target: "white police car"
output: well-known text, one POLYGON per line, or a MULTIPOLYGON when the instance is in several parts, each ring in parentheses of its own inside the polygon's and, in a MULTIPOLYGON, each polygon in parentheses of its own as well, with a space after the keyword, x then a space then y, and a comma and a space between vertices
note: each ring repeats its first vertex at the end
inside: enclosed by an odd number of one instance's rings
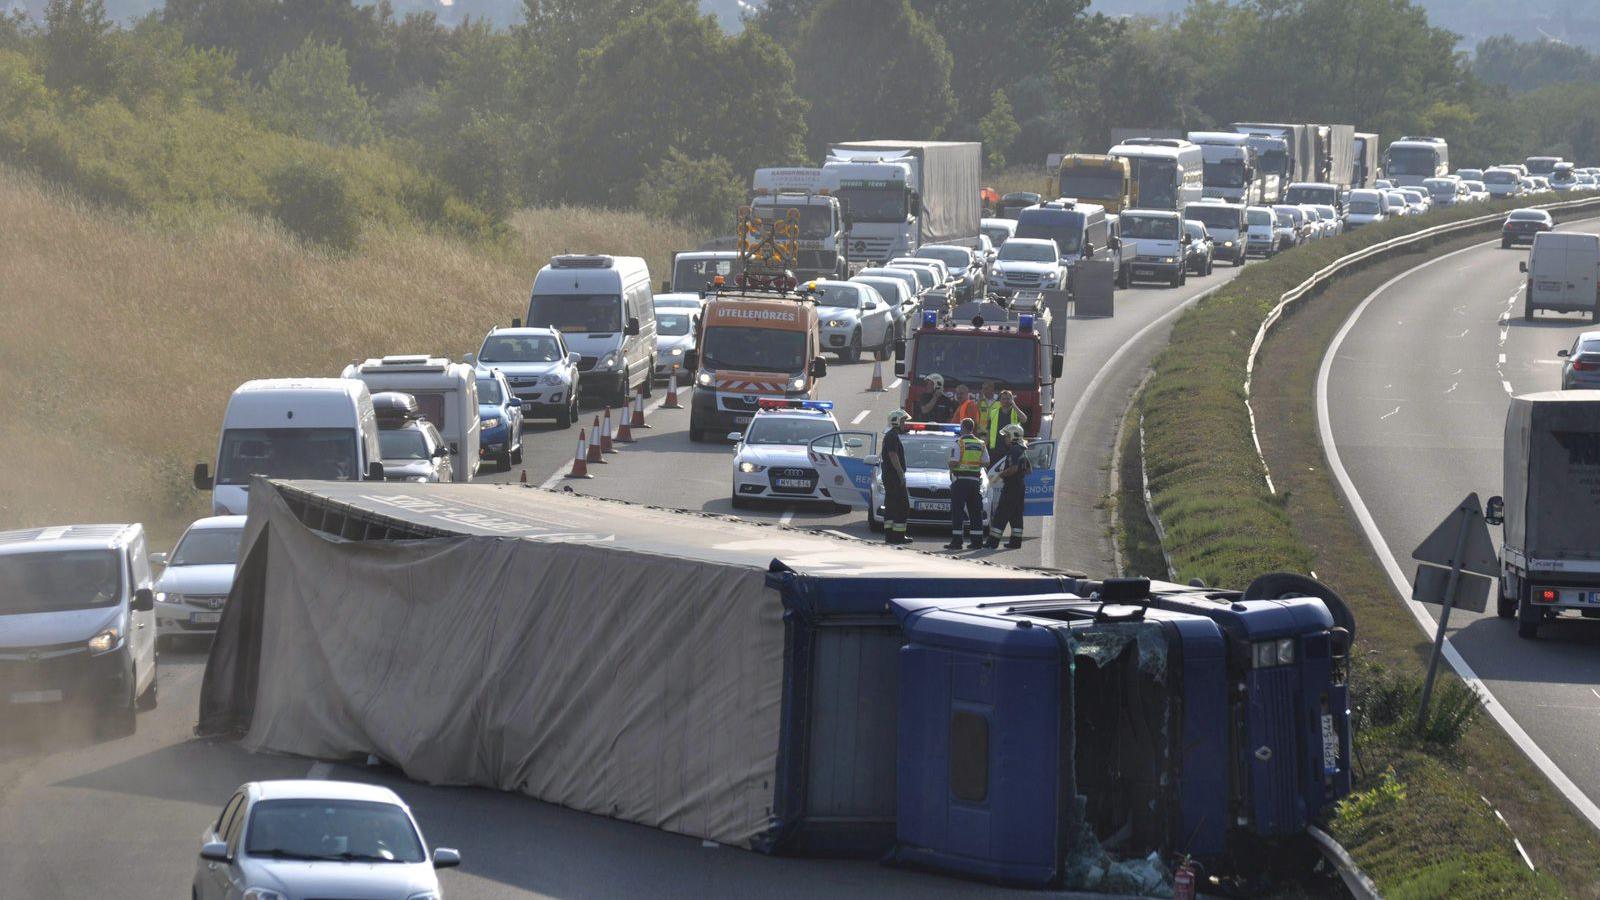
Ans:
MULTIPOLYGON (((901 437, 906 457, 906 483, 910 502, 909 525, 949 527, 951 519, 951 478, 948 465, 951 451, 960 432, 960 426, 955 424, 910 422, 901 437)), ((881 465, 873 466, 870 504, 867 508, 868 525, 873 532, 882 531, 884 525, 885 495, 881 465)), ((986 517, 998 492, 999 480, 986 471, 981 476, 986 517)))
POLYGON ((735 444, 732 471, 731 501, 734 508, 745 508, 756 500, 816 501, 848 503, 848 499, 834 496, 836 486, 825 485, 819 467, 820 456, 844 449, 865 457, 871 450, 855 435, 813 447, 818 438, 841 435, 831 402, 769 398, 759 400, 758 409, 743 432, 735 432, 727 435, 735 444))

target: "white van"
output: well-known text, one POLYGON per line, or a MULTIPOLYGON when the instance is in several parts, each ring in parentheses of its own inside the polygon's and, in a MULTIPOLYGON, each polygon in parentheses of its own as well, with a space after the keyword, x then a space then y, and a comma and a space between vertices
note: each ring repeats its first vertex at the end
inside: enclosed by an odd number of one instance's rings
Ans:
POLYGON ((454 363, 444 358, 421 355, 390 355, 345 367, 341 377, 362 380, 371 392, 397 391, 412 395, 416 400, 421 414, 437 428, 454 456, 452 467, 454 481, 467 482, 477 473, 480 462, 480 420, 475 367, 462 363, 454 363))
POLYGON ((59 526, 0 532, 0 719, 11 722, 22 708, 58 708, 69 704, 93 715, 97 731, 107 735, 127 735, 135 730, 135 710, 155 707, 157 674, 154 578, 143 527, 137 524, 59 526))
POLYGON ((369 390, 361 380, 336 378, 300 378, 249 380, 233 392, 224 416, 214 478, 205 463, 197 464, 194 471, 195 488, 213 491, 213 515, 245 515, 251 475, 279 478, 334 480, 383 480, 377 422, 369 390))
POLYGON ((1600 322, 1600 269, 1600 235, 1566 232, 1541 232, 1535 236, 1528 260, 1519 263, 1520 270, 1528 275, 1525 291, 1524 319, 1532 319, 1535 312, 1541 309, 1563 312, 1584 312, 1589 314, 1591 321, 1600 322))
POLYGON ((529 304, 526 325, 552 327, 560 331, 570 349, 579 353, 580 396, 619 407, 640 386, 649 394, 656 352, 656 326, 649 270, 642 258, 602 255, 563 255, 554 257, 536 275, 529 304))

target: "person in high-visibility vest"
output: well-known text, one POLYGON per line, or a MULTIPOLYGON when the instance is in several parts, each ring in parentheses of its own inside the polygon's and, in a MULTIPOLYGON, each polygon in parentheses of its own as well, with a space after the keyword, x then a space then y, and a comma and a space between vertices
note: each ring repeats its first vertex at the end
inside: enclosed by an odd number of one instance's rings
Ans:
POLYGON ((961 433, 950 450, 952 538, 946 549, 960 550, 965 540, 969 549, 982 549, 985 541, 981 482, 983 470, 989 466, 989 457, 985 443, 975 435, 975 423, 970 418, 961 421, 961 433))
POLYGON ((956 396, 956 408, 951 423, 958 423, 965 419, 972 419, 975 423, 980 420, 981 414, 979 406, 967 385, 963 384, 957 387, 956 396))
POLYGON ((999 400, 996 390, 995 381, 984 381, 977 398, 979 414, 975 421, 977 426, 976 434, 986 437, 989 433, 989 423, 999 406, 999 400))
POLYGON ((1026 412, 1016 406, 1013 391, 1005 390, 999 394, 999 403, 993 414, 988 417, 986 437, 988 446, 997 453, 1002 446, 999 430, 1014 423, 1025 427, 1028 419, 1026 412))
POLYGON ((1001 438, 1006 444, 996 465, 996 472, 1002 483, 1002 488, 987 530, 987 546, 991 549, 999 548, 1001 535, 1008 524, 1011 528, 1011 535, 1006 549, 1021 549, 1023 539, 1025 496, 1025 479, 1030 470, 1030 464, 1025 451, 1026 445, 1023 426, 1010 423, 1001 429, 1001 438))
POLYGON ((906 478, 906 455, 901 437, 911 416, 902 409, 894 409, 888 415, 889 427, 884 436, 880 457, 881 477, 884 493, 884 526, 886 543, 893 545, 913 543, 907 531, 910 503, 906 478))

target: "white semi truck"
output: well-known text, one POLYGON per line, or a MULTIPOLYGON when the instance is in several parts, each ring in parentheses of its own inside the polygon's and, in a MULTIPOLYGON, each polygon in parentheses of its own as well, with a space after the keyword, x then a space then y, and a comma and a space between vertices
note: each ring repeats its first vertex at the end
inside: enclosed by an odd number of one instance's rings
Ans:
POLYGON ((848 253, 852 261, 879 264, 898 256, 910 255, 922 245, 938 243, 978 246, 981 216, 981 143, 971 142, 869 140, 832 144, 822 168, 838 182, 838 195, 849 214, 848 253))

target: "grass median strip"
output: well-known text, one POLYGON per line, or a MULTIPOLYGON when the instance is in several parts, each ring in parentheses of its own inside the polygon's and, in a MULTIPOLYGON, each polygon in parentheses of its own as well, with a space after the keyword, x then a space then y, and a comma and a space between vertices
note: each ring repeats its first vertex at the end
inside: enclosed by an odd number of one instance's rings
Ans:
MULTIPOLYGON (((1327 475, 1316 433, 1313 386, 1322 351, 1351 309, 1378 283, 1424 258, 1416 254, 1392 257, 1341 277, 1323 295, 1305 300, 1272 332, 1257 363, 1253 398, 1262 445, 1280 492, 1269 492, 1252 442, 1243 389, 1245 359, 1259 324, 1281 295, 1339 257, 1397 235, 1494 210, 1480 206, 1356 232, 1255 265, 1181 319, 1144 395, 1147 470, 1155 505, 1168 535, 1168 550, 1181 579, 1200 577, 1209 584, 1242 585, 1267 570, 1314 571, 1351 601, 1361 627, 1352 691, 1358 731, 1357 790, 1327 825, 1389 897, 1600 896, 1594 834, 1492 723, 1479 721, 1477 705, 1456 678, 1446 676, 1426 738, 1413 738, 1409 726, 1427 641, 1404 610, 1327 475), (1518 835, 1539 871, 1531 872, 1514 842, 1518 835)), ((1455 247, 1486 239, 1482 230, 1437 242, 1455 247)))

